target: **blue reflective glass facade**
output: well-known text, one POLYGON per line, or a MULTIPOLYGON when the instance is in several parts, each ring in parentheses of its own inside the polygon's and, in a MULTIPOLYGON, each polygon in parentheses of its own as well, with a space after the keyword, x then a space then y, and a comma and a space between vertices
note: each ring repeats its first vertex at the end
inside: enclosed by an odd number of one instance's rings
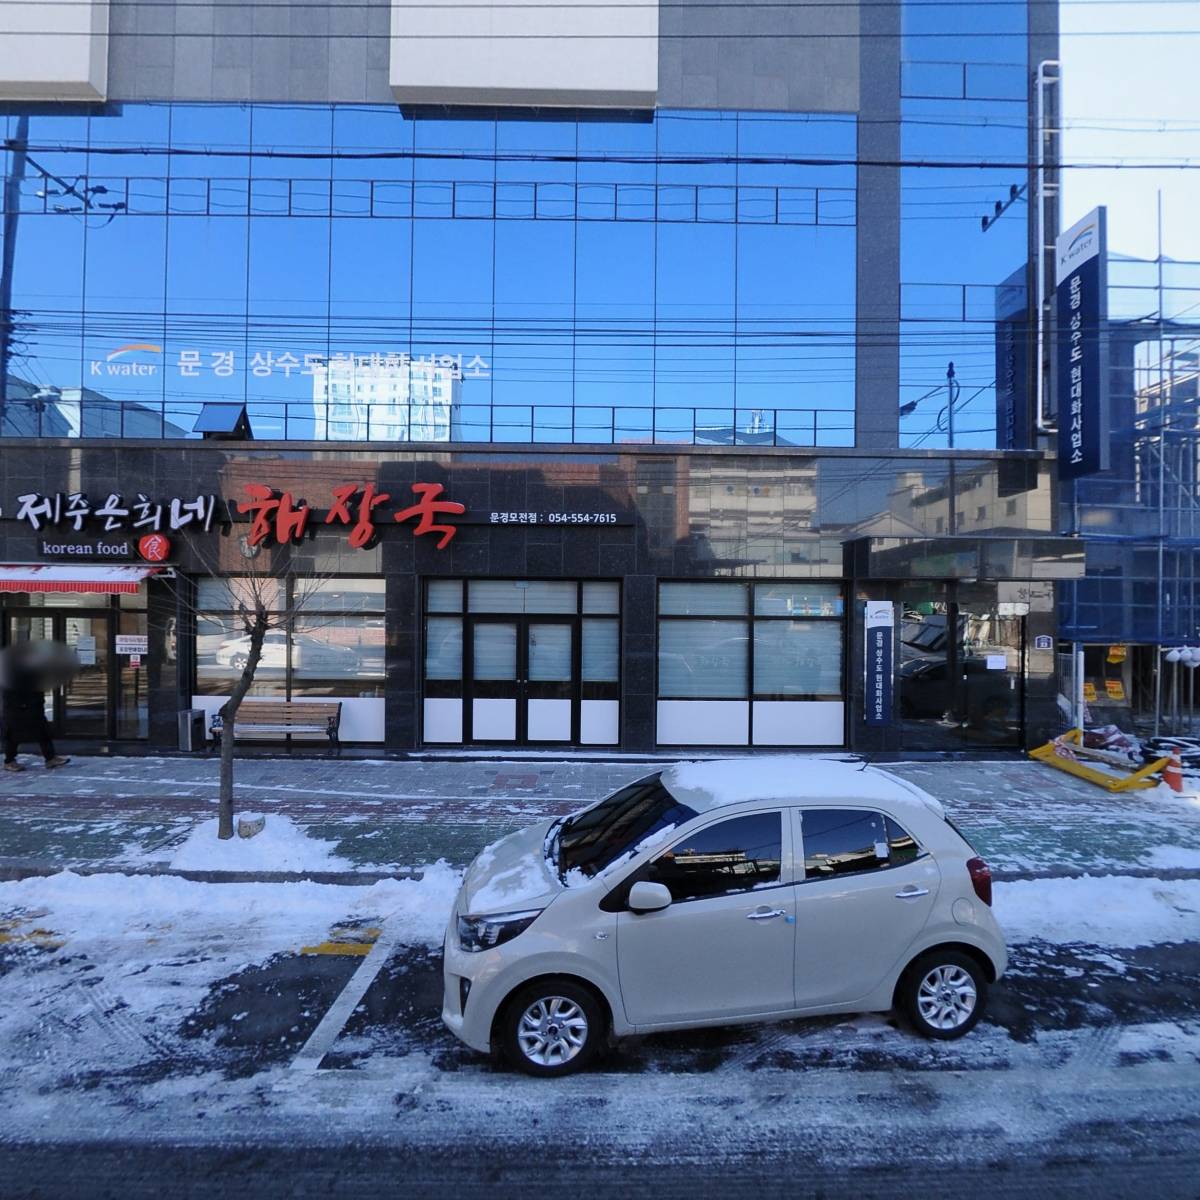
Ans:
POLYGON ((246 402, 256 437, 545 442, 694 441, 846 446, 854 443, 856 240, 856 120, 842 115, 661 111, 651 115, 412 113, 385 106, 140 103, 86 115, 4 116, 12 325, 2 432, 74 436, 189 435, 204 403, 246 402))
POLYGON ((1008 446, 997 440, 996 396, 998 320, 1027 310, 1030 208, 1025 163, 1029 153, 1029 15, 1024 5, 998 5, 982 1, 904 4, 901 78, 901 198, 900 446, 944 447, 950 445, 948 363, 955 366, 954 448, 1008 446), (1006 208, 985 230, 980 219, 995 215, 997 203, 1006 208))

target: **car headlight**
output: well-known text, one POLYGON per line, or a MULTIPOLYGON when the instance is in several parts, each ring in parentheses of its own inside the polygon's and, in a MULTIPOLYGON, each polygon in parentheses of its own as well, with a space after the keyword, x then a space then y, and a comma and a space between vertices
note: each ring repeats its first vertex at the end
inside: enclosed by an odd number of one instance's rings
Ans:
POLYGON ((495 947, 513 939, 530 926, 543 910, 528 910, 524 911, 481 916, 457 916, 457 929, 459 944, 464 951, 477 952, 495 947))

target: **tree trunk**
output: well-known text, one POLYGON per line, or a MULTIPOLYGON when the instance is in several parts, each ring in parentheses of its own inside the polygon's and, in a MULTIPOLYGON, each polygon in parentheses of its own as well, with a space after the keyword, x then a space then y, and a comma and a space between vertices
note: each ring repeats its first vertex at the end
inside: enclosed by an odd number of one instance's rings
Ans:
POLYGON ((264 638, 269 625, 269 615, 261 607, 255 612, 252 622, 247 622, 250 644, 247 661, 231 695, 219 711, 222 718, 222 729, 219 786, 218 837, 223 840, 233 838, 234 803, 233 799, 234 733, 236 714, 252 683, 261 655, 264 638))

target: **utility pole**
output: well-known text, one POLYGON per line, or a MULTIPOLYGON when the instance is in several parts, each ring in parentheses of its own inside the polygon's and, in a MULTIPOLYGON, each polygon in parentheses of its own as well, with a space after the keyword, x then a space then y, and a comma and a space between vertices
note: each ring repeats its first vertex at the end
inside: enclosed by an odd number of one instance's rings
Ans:
POLYGON ((952 537, 957 531, 957 502, 955 464, 953 454, 955 440, 954 431, 954 409, 957 392, 956 374, 952 360, 947 367, 947 387, 948 391, 947 412, 948 444, 951 454, 949 459, 948 520, 948 532, 952 537))

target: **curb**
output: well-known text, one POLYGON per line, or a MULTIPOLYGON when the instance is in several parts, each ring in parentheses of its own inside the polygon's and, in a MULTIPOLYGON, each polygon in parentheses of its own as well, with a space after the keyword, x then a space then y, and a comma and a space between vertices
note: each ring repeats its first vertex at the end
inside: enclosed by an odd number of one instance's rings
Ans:
POLYGON ((102 875, 118 875, 126 877, 172 877, 200 883, 267 883, 271 884, 307 882, 346 886, 367 886, 386 880, 419 880, 423 878, 423 871, 402 868, 396 871, 356 872, 305 871, 297 872, 263 872, 184 870, 161 867, 124 868, 117 866, 57 866, 31 865, 27 866, 0 866, 0 882, 14 882, 29 878, 49 877, 61 873, 68 872, 83 876, 102 875))

